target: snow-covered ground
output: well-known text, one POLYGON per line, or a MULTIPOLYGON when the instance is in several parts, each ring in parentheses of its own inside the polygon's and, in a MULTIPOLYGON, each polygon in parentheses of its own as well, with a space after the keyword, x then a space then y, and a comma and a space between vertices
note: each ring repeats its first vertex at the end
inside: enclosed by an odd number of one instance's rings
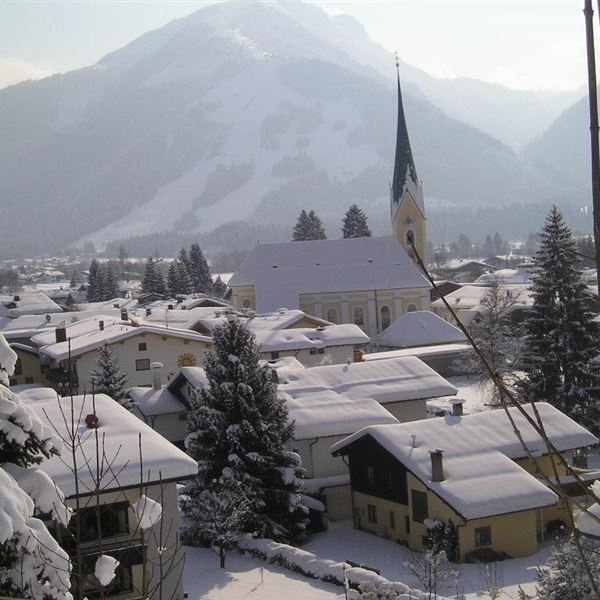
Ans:
POLYGON ((225 570, 219 568, 217 555, 211 549, 185 547, 184 590, 188 592, 190 600, 281 600, 285 598, 292 600, 340 600, 344 598, 343 588, 317 580, 308 578, 275 565, 267 564, 262 561, 233 552, 228 553, 225 570))
POLYGON ((455 398, 460 398, 464 400, 464 410, 465 414, 470 414, 490 409, 490 405, 493 401, 493 387, 491 382, 480 382, 478 375, 466 375, 462 376, 447 377, 446 380, 459 390, 456 396, 443 397, 428 401, 428 408, 432 411, 440 409, 452 410, 450 401, 455 398))
MULTIPOLYGON (((395 543, 354 529, 351 522, 330 523, 328 531, 314 535, 304 548, 324 558, 340 561, 349 560, 364 564, 380 570, 381 575, 392 581, 400 581, 414 588, 423 589, 405 564, 416 554, 406 548, 395 543)), ((504 586, 504 594, 501 598, 516 600, 519 586, 529 593, 534 593, 537 565, 544 564, 551 551, 551 544, 547 543, 538 553, 530 557, 503 561, 498 563, 503 574, 504 586)), ((463 589, 467 599, 486 598, 485 593, 481 597, 482 585, 481 576, 482 566, 474 564, 458 564, 463 589)), ((438 592, 452 598, 455 591, 452 586, 448 586, 438 592)))

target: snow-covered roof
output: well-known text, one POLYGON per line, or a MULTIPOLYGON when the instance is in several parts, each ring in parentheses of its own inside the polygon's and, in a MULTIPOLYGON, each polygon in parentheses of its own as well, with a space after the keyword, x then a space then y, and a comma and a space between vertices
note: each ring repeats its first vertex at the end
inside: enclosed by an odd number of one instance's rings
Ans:
POLYGON ((193 388, 197 389, 202 387, 208 385, 208 379, 205 371, 203 368, 195 366, 189 366, 187 367, 182 367, 176 375, 172 379, 168 386, 171 391, 176 387, 176 383, 182 376, 187 381, 188 381, 193 388))
POLYGON ((307 319, 315 323, 315 326, 321 325, 324 326, 331 326, 332 323, 320 318, 308 314, 301 310, 297 309, 280 308, 268 313, 256 314, 250 319, 248 319, 247 324, 248 328, 256 332, 265 329, 269 330, 276 329, 285 329, 289 328, 303 319, 307 319))
MULTIPOLYGON (((177 448, 123 407, 106 395, 98 394, 95 398, 96 414, 99 420, 98 433, 103 457, 100 469, 102 474, 100 488, 104 491, 125 487, 140 485, 139 438, 141 434, 144 483, 184 479, 194 476, 197 471, 197 462, 177 448)), ((74 396, 73 401, 74 414, 80 441, 77 451, 78 476, 81 493, 86 494, 95 491, 93 476, 96 472, 96 447, 94 429, 88 429, 83 421, 87 415, 94 412, 91 396, 74 396), (82 422, 77 423, 80 414, 82 422)), ((71 398, 58 399, 47 396, 34 400, 26 397, 26 403, 33 408, 43 422, 49 425, 59 436, 66 438, 69 432, 68 425, 71 421, 71 398), (62 417, 61 407, 67 417, 62 417)), ((75 494, 74 476, 70 468, 74 465, 69 451, 64 445, 62 454, 45 461, 38 467, 48 474, 68 498, 75 494)))
MULTIPOLYGON (((160 327, 147 325, 133 326, 122 321, 104 322, 104 329, 100 330, 98 321, 103 320, 96 316, 95 318, 88 320, 96 326, 91 328, 90 323, 77 323, 67 326, 67 337, 69 341, 56 343, 55 341, 39 348, 40 354, 59 361, 68 358, 69 356, 76 357, 102 347, 106 343, 110 344, 144 334, 152 334, 194 341, 206 344, 212 344, 212 338, 204 336, 190 330, 160 327)), ((36 343, 42 335, 48 334, 41 334, 33 339, 36 343)))
POLYGON ((459 342, 467 340, 461 330, 430 311, 415 311, 404 314, 381 333, 378 340, 380 345, 402 348, 459 342))
POLYGON ((398 423, 397 419, 376 401, 370 398, 355 398, 332 391, 325 391, 296 398, 284 393, 279 396, 285 399, 289 414, 289 418, 295 422, 294 440, 301 440, 348 434, 353 433, 368 425, 392 423, 398 423))
MULTIPOLYGON (((482 300, 490 288, 483 285, 465 285, 446 295, 445 298, 454 310, 459 310, 478 309, 482 300)), ((503 288, 511 291, 516 300, 515 308, 519 306, 530 306, 533 301, 530 290, 528 285, 520 284, 522 285, 503 285, 503 288)), ((441 297, 430 304, 432 308, 446 308, 441 297)))
POLYGON ((259 312, 272 311, 282 306, 293 307, 299 306, 299 294, 413 288, 429 288, 428 282, 398 242, 393 236, 344 239, 302 241, 273 244, 257 245, 229 281, 229 287, 255 286, 256 307, 259 312))
POLYGON ((25 291, 12 295, 0 295, 0 316, 10 316, 14 317, 22 315, 31 314, 62 313, 62 308, 52 300, 42 291, 25 291), (13 309, 9 307, 16 305, 13 309), (14 299, 18 296, 18 300, 14 299))
POLYGON ((382 404, 393 402, 424 399, 456 394, 456 388, 416 357, 405 357, 378 361, 319 366, 294 371, 293 369, 278 370, 280 389, 295 398, 330 390, 354 398, 371 398, 382 404))
POLYGON ((373 361, 411 356, 419 358, 433 357, 466 353, 472 348, 469 343, 456 344, 443 344, 419 347, 413 347, 387 351, 370 353, 363 354, 363 361, 373 361))
POLYGON ((503 285, 512 284, 526 284, 531 285, 531 280, 529 271, 522 269, 510 269, 499 269, 492 273, 485 273, 479 276, 474 282, 478 284, 485 284, 496 280, 503 285))
POLYGON ((576 523, 576 527, 582 534, 600 539, 600 504, 595 503, 579 516, 576 523))
POLYGON ((312 328, 270 329, 258 329, 254 331, 257 343, 261 346, 262 352, 268 352, 305 349, 347 345, 367 344, 370 338, 355 324, 339 324, 326 327, 312 328))
POLYGON ((468 269, 474 267, 479 267, 484 268, 492 271, 494 267, 480 260, 470 259, 464 259, 456 258, 454 259, 450 259, 443 263, 439 268, 439 270, 446 271, 452 271, 464 269, 468 269))
MULTIPOLYGON (((461 417, 447 416, 394 425, 370 426, 333 445, 331 453, 340 454, 353 442, 365 436, 370 436, 408 468, 411 472, 467 519, 512 512, 554 504, 558 497, 543 484, 512 461, 527 456, 514 432, 509 419, 503 410, 491 410, 461 417), (431 482, 431 460, 429 452, 433 449, 443 449, 444 482, 431 482)), ((536 406, 547 435, 560 452, 596 444, 597 438, 560 411, 547 403, 537 403, 536 406)), ((536 456, 548 453, 543 440, 514 406, 509 411, 530 451, 536 456)), ((531 405, 524 409, 535 418, 531 405)))
POLYGON ((185 411, 185 407, 171 392, 166 385, 157 390, 153 388, 143 387, 132 387, 126 392, 134 402, 136 407, 144 417, 159 415, 163 414, 178 413, 185 411))

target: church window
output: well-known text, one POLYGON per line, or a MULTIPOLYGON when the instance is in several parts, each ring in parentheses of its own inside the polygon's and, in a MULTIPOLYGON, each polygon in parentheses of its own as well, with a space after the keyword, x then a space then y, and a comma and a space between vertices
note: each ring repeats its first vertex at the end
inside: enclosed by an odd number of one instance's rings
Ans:
POLYGON ((354 324, 359 325, 364 325, 364 311, 362 307, 355 307, 353 312, 354 320, 354 324))
POLYGON ((410 303, 407 308, 407 312, 413 312, 417 311, 417 307, 414 303, 410 303))
POLYGON ((409 228, 406 232, 406 239, 407 245, 411 245, 415 244, 415 235, 413 230, 409 228))
POLYGON ((331 322, 332 323, 336 323, 338 322, 337 317, 337 312, 335 309, 331 308, 327 311, 327 320, 331 322))
POLYGON ((242 304, 242 307, 245 309, 250 309, 251 307, 251 303, 250 299, 245 299, 242 304))
POLYGON ((387 306, 382 306, 380 310, 381 324, 381 330, 385 329, 390 325, 391 321, 391 317, 390 308, 387 306))

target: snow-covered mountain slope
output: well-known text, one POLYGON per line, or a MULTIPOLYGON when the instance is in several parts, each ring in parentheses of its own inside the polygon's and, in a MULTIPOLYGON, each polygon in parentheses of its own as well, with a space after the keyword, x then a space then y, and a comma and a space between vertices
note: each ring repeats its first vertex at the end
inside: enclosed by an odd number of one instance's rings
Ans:
MULTIPOLYGON (((0 253, 55 250, 90 238, 101 245, 109 240, 171 230, 207 232, 232 220, 289 226, 301 208, 315 208, 325 219, 338 220, 344 209, 353 201, 378 209, 372 219, 375 230, 386 227, 388 186, 392 167, 396 111, 392 61, 386 78, 377 65, 385 54, 353 20, 329 16, 311 4, 254 2, 216 4, 144 35, 92 67, 0 90, 0 253)), ((459 205, 498 205, 507 202, 551 201, 564 195, 560 179, 539 171, 501 142, 452 118, 433 106, 413 84, 405 85, 407 117, 418 169, 428 197, 459 205)))

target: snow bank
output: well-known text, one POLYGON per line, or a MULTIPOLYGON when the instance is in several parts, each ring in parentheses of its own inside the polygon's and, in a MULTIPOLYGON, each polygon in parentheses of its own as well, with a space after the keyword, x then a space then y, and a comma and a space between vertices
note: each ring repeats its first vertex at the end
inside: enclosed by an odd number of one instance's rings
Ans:
POLYGON ((112 582, 115 576, 115 571, 120 562, 108 555, 102 555, 98 557, 95 566, 95 575, 102 586, 107 586, 112 582))
MULTIPOLYGON (((279 565, 309 577, 342 586, 347 582, 352 588, 357 588, 362 584, 368 583, 379 586, 385 584, 389 585, 400 595, 398 600, 426 600, 427 594, 418 590, 412 589, 400 582, 390 582, 385 578, 373 571, 358 567, 352 567, 349 563, 320 558, 311 552, 267 539, 257 539, 247 535, 239 538, 237 542, 238 549, 243 553, 248 553, 267 562, 279 565)), ((439 595, 439 600, 443 600, 439 595)))

